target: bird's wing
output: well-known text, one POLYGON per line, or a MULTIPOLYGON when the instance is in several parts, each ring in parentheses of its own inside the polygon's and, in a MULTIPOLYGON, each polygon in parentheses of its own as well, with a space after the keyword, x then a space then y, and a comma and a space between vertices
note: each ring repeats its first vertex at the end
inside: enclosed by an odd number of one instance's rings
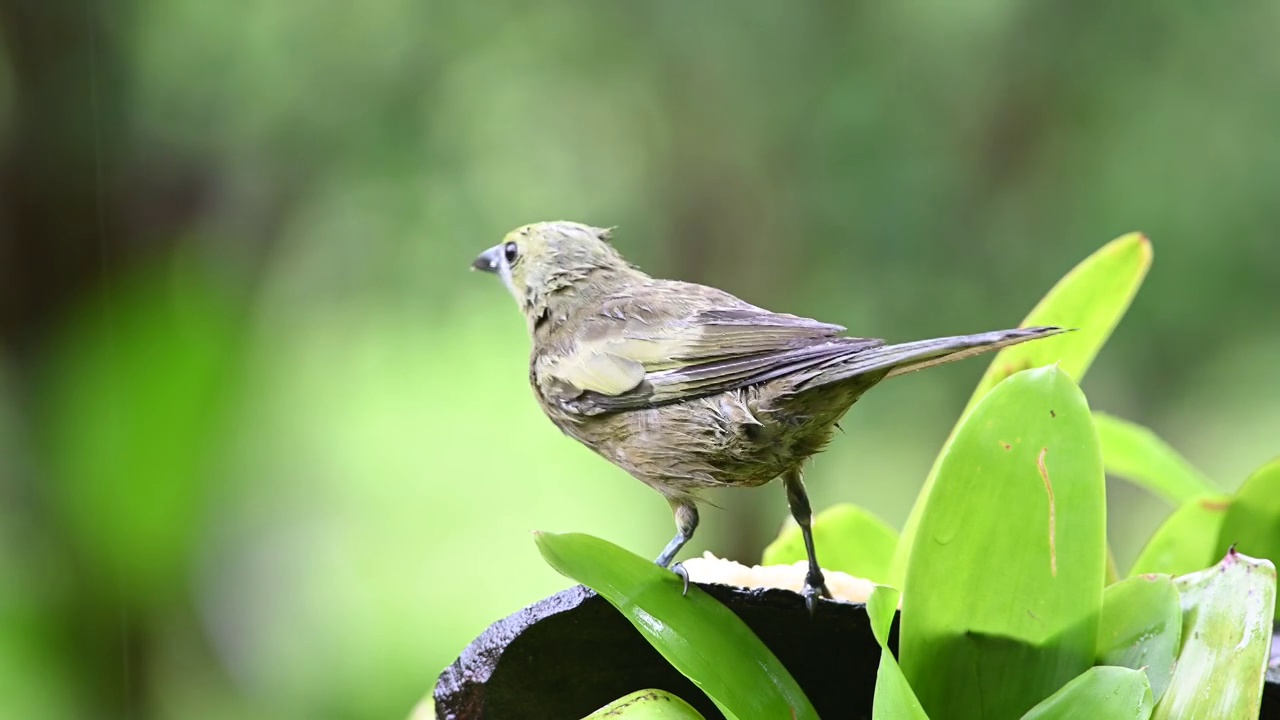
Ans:
POLYGON ((751 306, 719 290, 674 282, 607 299, 582 324, 571 342, 561 346, 558 352, 543 354, 535 363, 544 391, 567 407, 586 414, 647 407, 696 398, 770 380, 864 348, 882 344, 881 340, 840 337, 843 327, 751 306))

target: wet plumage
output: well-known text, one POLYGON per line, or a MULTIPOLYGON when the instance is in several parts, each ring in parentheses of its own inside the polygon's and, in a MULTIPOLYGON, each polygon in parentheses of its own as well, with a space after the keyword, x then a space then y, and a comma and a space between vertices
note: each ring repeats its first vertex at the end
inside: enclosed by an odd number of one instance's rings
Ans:
POLYGON ((530 381, 542 409, 560 429, 666 496, 675 514, 678 532, 657 561, 666 567, 697 526, 697 492, 710 487, 761 485, 782 476, 793 514, 804 531, 811 564, 806 595, 811 607, 823 585, 808 530, 809 510, 800 474, 804 461, 827 446, 837 422, 865 391, 887 377, 1060 332, 1057 328, 1029 328, 890 345, 879 339, 848 337, 840 326, 756 307, 721 290, 697 284, 653 278, 626 262, 611 244, 608 231, 567 221, 522 226, 476 259, 473 267, 500 275, 525 315, 531 337, 530 381))

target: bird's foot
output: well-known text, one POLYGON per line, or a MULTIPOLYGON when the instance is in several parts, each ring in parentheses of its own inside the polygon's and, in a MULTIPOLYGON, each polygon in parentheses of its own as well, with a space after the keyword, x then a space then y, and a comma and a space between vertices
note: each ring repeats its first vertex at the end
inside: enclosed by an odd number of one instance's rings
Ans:
POLYGON ((678 562, 671 566, 671 571, 681 578, 683 582, 682 596, 686 595, 689 588, 690 582, 687 571, 682 564, 678 562))
POLYGON ((805 583, 802 592, 806 607, 811 617, 815 614, 819 598, 831 599, 832 596, 825 584, 825 579, 819 570, 817 573, 809 573, 806 577, 805 583))

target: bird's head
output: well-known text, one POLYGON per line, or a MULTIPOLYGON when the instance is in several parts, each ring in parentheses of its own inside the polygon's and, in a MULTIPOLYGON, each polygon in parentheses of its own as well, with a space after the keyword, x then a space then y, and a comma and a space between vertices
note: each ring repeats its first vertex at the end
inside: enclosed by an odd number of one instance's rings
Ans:
POLYGON ((473 269, 498 274, 519 305, 530 316, 545 313, 556 294, 583 297, 588 290, 621 276, 638 274, 609 243, 610 231, 573 222, 558 221, 537 223, 518 228, 507 234, 501 243, 483 252, 472 264, 473 269))

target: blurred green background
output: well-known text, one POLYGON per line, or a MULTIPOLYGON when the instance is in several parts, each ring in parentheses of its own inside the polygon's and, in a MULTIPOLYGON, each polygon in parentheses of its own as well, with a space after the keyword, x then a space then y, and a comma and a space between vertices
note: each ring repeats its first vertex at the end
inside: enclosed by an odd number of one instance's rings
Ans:
MULTIPOLYGON (((1074 262, 1121 233, 1141 229, 1153 238, 1156 260, 1148 281, 1084 386, 1092 405, 1150 425, 1228 490, 1275 452, 1280 416, 1280 132, 1280 5, 1016 0, 869 2, 443 2, 3 0, 0 7, 0 621, 0 704, 21 718, 403 717, 469 641, 489 623, 568 584, 537 557, 530 530, 584 531, 654 556, 673 533, 668 507, 656 494, 562 436, 540 414, 527 385, 524 324, 499 282, 465 271, 472 258, 518 224, 559 218, 616 227, 615 245, 652 274, 718 285, 754 303, 847 325, 853 333, 902 340, 1011 327, 1074 262)), ((808 474, 814 505, 857 501, 899 527, 932 460, 985 364, 977 360, 895 380, 867 395, 808 474)), ((787 514, 780 487, 715 495, 691 548, 754 563, 787 514)), ((1129 486, 1111 484, 1110 534, 1123 568, 1169 507, 1129 486)))

